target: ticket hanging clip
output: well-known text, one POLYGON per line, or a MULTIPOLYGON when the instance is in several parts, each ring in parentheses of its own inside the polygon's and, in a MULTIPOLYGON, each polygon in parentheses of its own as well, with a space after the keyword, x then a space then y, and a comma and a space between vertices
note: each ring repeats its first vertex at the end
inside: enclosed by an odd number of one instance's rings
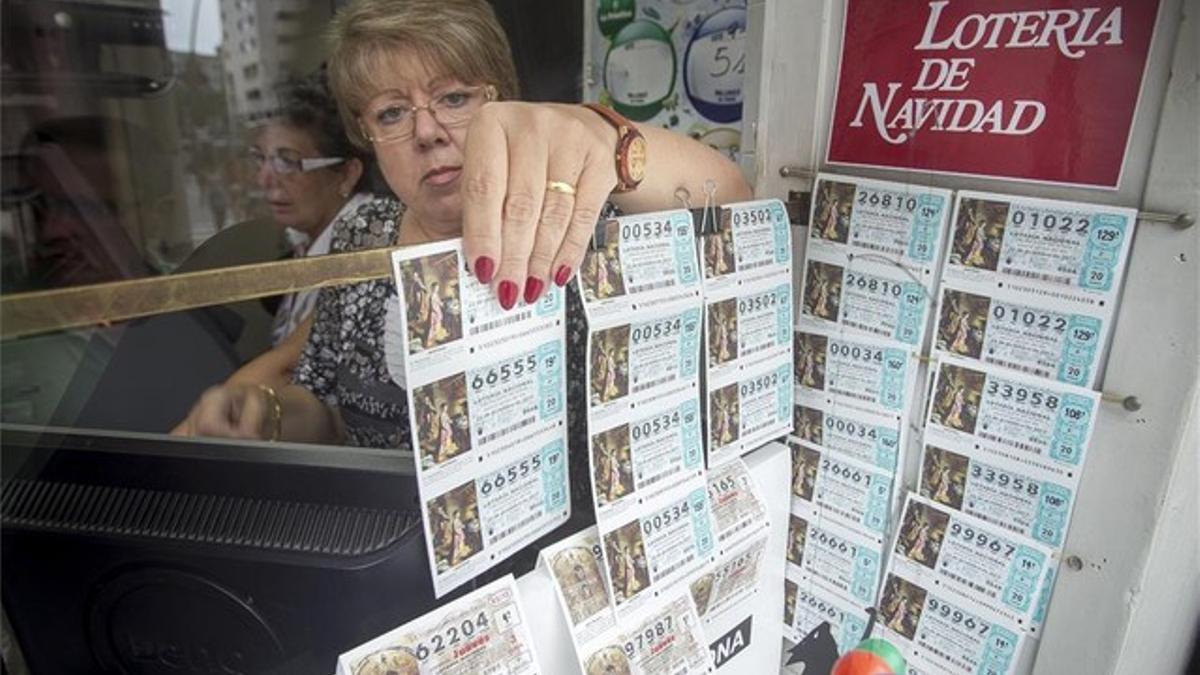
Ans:
MULTIPOLYGON (((714 204, 715 198, 716 182, 710 179, 705 181, 704 186, 705 199, 703 207, 693 208, 688 200, 683 200, 686 208, 691 212, 697 238, 717 233, 725 213, 725 209, 714 204)), ((675 192, 678 199, 681 191, 690 197, 686 189, 681 187, 675 192)))

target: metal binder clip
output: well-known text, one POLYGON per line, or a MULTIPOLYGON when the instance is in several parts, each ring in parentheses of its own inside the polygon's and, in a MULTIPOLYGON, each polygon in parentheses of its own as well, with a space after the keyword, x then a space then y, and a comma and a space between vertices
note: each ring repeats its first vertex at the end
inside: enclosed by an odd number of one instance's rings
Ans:
POLYGON ((714 204, 716 188, 716 182, 710 179, 704 183, 705 201, 701 208, 694 208, 688 207, 692 215, 697 237, 701 237, 717 233, 723 210, 714 204))

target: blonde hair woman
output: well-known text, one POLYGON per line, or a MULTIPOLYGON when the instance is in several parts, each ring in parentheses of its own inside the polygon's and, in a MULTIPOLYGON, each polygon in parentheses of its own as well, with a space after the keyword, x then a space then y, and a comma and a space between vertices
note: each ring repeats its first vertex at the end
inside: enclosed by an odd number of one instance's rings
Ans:
MULTIPOLYGON (((747 199, 751 193, 738 168, 715 150, 662 129, 629 123, 610 112, 577 105, 521 103, 507 38, 486 0, 360 0, 345 7, 332 23, 329 77, 350 139, 373 153, 390 187, 404 205, 385 215, 388 225, 379 231, 350 226, 335 234, 333 250, 415 244, 462 236, 469 266, 478 279, 493 286, 501 306, 510 310, 520 298, 535 303, 550 282, 562 286, 577 272, 597 221, 607 208, 632 213, 671 208, 678 187, 700 195, 706 180, 715 180, 717 202, 747 199)), ((351 443, 381 447, 409 446, 408 414, 403 390, 396 386, 386 358, 388 316, 397 300, 391 279, 323 290, 311 336, 295 375, 295 384, 277 390, 250 386, 210 389, 193 419, 196 434, 351 443)))

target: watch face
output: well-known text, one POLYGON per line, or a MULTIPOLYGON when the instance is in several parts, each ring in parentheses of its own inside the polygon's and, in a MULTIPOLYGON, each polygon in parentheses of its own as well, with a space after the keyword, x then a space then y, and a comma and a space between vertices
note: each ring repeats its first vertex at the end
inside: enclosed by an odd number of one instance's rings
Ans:
POLYGON ((640 135, 631 139, 627 147, 625 164, 627 169, 630 182, 635 183, 639 183, 644 178, 646 165, 646 141, 640 135))

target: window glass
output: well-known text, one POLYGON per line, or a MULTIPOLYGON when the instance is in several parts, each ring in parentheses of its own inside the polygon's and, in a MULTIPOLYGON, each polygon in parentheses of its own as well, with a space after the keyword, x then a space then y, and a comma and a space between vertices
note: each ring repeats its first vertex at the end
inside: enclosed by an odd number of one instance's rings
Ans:
MULTIPOLYGON (((0 135, 3 200, 0 210, 0 292, 7 298, 34 291, 60 290, 282 259, 298 250, 265 193, 258 166, 285 166, 286 162, 253 162, 249 156, 257 135, 298 80, 318 72, 324 57, 323 33, 343 0, 0 0, 3 118, 0 135)), ((3 340, 0 350, 0 421, 160 432, 204 390, 271 345, 271 325, 281 298, 266 298, 130 321, 3 340)), ((577 101, 582 55, 582 0, 492 0, 508 32, 527 99, 577 101)), ((299 148, 301 158, 322 156, 316 148, 299 148)))

